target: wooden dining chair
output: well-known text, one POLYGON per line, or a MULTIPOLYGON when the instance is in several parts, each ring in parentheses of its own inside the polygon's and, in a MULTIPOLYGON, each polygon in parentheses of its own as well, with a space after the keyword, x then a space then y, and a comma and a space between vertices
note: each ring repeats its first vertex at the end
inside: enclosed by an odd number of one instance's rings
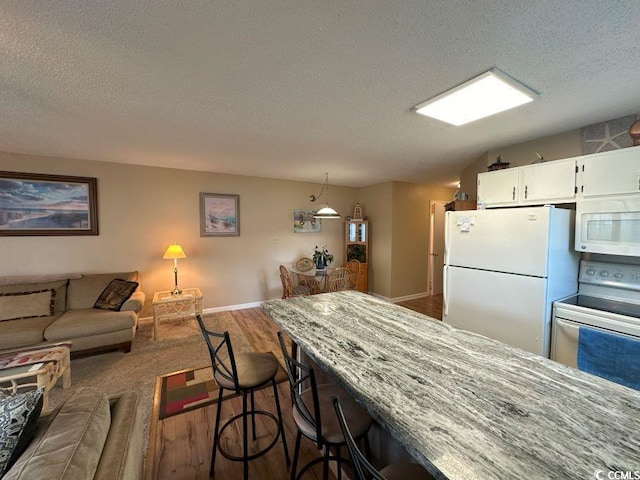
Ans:
POLYGON ((349 289, 349 272, 346 268, 342 267, 337 268, 333 269, 326 279, 326 292, 335 292, 349 289))
POLYGON ((279 266, 280 276, 283 290, 282 299, 290 298, 296 296, 302 296, 311 294, 311 290, 308 286, 302 285, 293 285, 292 277, 288 269, 285 266, 281 265, 279 266))
POLYGON ((310 257, 298 257, 293 264, 294 269, 297 273, 292 274, 293 285, 297 285, 296 284, 309 287, 311 295, 321 293, 321 288, 315 276, 316 267, 313 261, 310 257))
POLYGON ((375 480, 433 480, 433 478, 421 465, 414 463, 398 463, 386 466, 382 470, 378 471, 368 460, 358 447, 347 422, 340 399, 335 395, 332 400, 336 415, 344 437, 353 465, 355 476, 355 480, 367 480, 371 478, 375 480))
POLYGON ((360 279, 361 269, 361 263, 356 259, 346 262, 345 267, 349 273, 349 284, 348 289, 356 290, 360 279))

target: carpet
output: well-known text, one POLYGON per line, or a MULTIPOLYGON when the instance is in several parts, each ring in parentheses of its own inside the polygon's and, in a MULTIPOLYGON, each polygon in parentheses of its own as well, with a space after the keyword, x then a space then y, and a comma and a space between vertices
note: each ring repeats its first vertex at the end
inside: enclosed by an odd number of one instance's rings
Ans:
MULTIPOLYGON (((213 372, 211 366, 185 370, 162 376, 156 380, 162 383, 156 390, 160 392, 158 418, 162 419, 209 405, 217 402, 219 391, 218 386, 213 377, 213 372)), ((280 364, 275 378, 277 383, 287 380, 286 372, 280 364)), ((238 395, 227 389, 222 400, 238 395)))

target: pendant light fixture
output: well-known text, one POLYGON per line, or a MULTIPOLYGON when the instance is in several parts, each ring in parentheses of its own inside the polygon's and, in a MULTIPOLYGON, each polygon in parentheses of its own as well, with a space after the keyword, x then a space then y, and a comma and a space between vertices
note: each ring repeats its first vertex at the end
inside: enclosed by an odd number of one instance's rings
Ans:
POLYGON ((319 219, 328 218, 342 218, 334 209, 329 206, 328 200, 328 172, 325 175, 325 181, 319 194, 317 195, 310 195, 309 199, 312 203, 321 198, 323 193, 325 193, 325 206, 319 210, 314 214, 314 218, 321 218, 319 219))

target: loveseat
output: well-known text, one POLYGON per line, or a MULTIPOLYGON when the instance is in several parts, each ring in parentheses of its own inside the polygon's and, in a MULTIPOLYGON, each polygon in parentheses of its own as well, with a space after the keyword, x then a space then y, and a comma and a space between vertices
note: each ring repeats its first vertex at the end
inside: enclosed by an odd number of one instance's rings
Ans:
POLYGON ((142 478, 143 460, 143 428, 139 405, 141 395, 134 390, 110 397, 94 388, 81 388, 71 394, 61 406, 39 419, 34 438, 1 480, 32 480, 36 479, 57 480, 138 480, 142 478))
POLYGON ((118 310, 93 308, 104 289, 116 278, 131 282, 138 282, 138 272, 120 272, 122 273, 50 275, 46 276, 0 277, 0 349, 12 349, 44 343, 72 341, 71 351, 74 356, 117 348, 129 353, 137 327, 138 315, 144 304, 145 296, 138 285, 136 289, 118 310))

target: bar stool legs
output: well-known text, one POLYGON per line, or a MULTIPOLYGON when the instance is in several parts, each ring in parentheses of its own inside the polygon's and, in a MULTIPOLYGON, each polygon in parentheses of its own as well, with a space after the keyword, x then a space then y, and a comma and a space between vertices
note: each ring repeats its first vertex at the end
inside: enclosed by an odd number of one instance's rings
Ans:
POLYGON ((233 416, 222 425, 220 425, 223 393, 224 389, 220 386, 219 391, 211 459, 209 477, 214 477, 216 455, 218 451, 226 458, 233 461, 241 461, 243 465, 243 479, 248 480, 248 462, 265 454, 277 443, 278 439, 282 438, 286 464, 290 466, 291 462, 287 446, 276 381, 271 379, 276 409, 276 416, 269 412, 255 409, 255 389, 242 390, 242 413, 233 416), (270 444, 254 454, 248 454, 249 432, 249 417, 251 417, 251 433, 253 441, 257 439, 255 415, 262 415, 272 419, 277 427, 276 433, 270 444), (220 439, 225 429, 239 419, 242 419, 242 456, 231 455, 220 446, 220 439))

